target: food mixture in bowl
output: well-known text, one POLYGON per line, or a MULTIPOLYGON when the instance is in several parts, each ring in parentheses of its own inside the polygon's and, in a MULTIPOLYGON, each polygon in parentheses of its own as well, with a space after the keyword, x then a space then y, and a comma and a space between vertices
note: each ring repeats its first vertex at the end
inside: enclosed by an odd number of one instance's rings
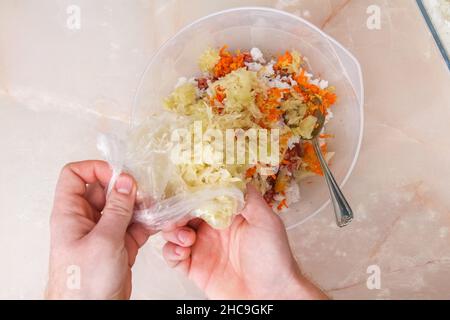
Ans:
MULTIPOLYGON (((220 161, 188 162, 177 165, 178 174, 183 182, 190 188, 214 186, 233 186, 244 190, 246 182, 250 182, 256 186, 270 206, 276 211, 282 211, 300 199, 298 184, 302 178, 312 175, 322 175, 321 167, 309 140, 318 120, 314 115, 318 110, 326 117, 325 124, 333 117, 330 108, 336 101, 337 97, 332 86, 326 81, 308 72, 307 58, 295 50, 287 51, 272 59, 265 57, 259 49, 239 50, 232 52, 225 45, 221 48, 209 48, 199 58, 200 75, 187 78, 180 78, 173 91, 164 101, 165 106, 169 111, 189 119, 191 127, 195 121, 201 121, 202 130, 217 129, 268 130, 268 149, 275 148, 271 139, 277 130, 278 152, 276 165, 271 161, 262 161, 259 157, 257 162, 247 161, 243 163, 220 161)), ((334 155, 327 150, 326 139, 333 136, 325 133, 324 128, 319 137, 321 148, 327 161, 334 155)), ((208 156, 208 147, 212 148, 213 143, 203 141, 203 157, 208 156)), ((236 131, 234 139, 238 140, 243 131, 236 131)), ((251 153, 247 151, 246 156, 250 159, 251 153)), ((240 142, 246 144, 245 138, 240 142)), ((214 157, 211 151, 209 156, 214 157)))

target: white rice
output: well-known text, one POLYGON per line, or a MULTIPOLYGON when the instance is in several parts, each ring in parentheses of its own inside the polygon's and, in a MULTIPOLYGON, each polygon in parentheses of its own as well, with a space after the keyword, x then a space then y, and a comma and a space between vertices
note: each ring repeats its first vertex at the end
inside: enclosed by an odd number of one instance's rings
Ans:
POLYGON ((265 61, 263 55, 263 54, 259 48, 252 48, 250 52, 251 55, 253 60, 256 62, 265 63, 265 61))

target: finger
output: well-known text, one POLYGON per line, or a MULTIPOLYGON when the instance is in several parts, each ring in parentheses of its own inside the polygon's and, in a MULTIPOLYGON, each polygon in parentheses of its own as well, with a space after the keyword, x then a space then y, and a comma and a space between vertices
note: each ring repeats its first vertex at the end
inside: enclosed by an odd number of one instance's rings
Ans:
POLYGON ((155 232, 138 223, 132 223, 127 230, 127 234, 125 237, 125 246, 128 253, 129 265, 131 268, 134 264, 138 251, 145 243, 148 239, 150 235, 154 234, 155 232))
POLYGON ((181 227, 188 225, 188 223, 192 218, 191 216, 187 215, 183 217, 182 218, 164 223, 161 230, 167 232, 172 231, 181 227))
POLYGON ((61 171, 56 188, 53 208, 51 218, 51 224, 57 226, 67 223, 73 225, 78 222, 77 216, 84 217, 94 222, 98 215, 85 198, 87 190, 87 184, 94 184, 96 183, 107 184, 112 174, 108 164, 103 161, 90 160, 88 161, 76 162, 65 165, 61 171))
POLYGON ((189 258, 190 256, 191 250, 190 248, 182 247, 170 242, 167 242, 164 246, 162 251, 164 259, 165 259, 168 265, 173 268, 177 266, 180 262, 189 258))
POLYGON ((180 261, 175 267, 171 267, 174 269, 184 275, 186 275, 188 274, 191 262, 191 258, 189 256, 187 259, 180 261))
POLYGON ((163 231, 162 233, 163 237, 165 240, 173 243, 183 247, 188 247, 193 245, 195 241, 196 237, 196 234, 194 230, 188 227, 181 227, 171 231, 163 231))
POLYGON ((235 216, 230 227, 233 228, 233 227, 237 227, 242 223, 246 221, 244 217, 240 214, 235 216))
POLYGON ((256 225, 266 225, 269 221, 276 220, 278 217, 269 206, 268 206, 260 192, 251 184, 247 184, 246 203, 244 208, 241 213, 242 215, 248 223, 256 225))
POLYGON ((146 242, 150 236, 156 233, 156 231, 152 230, 151 230, 147 228, 141 224, 137 223, 132 223, 128 228, 127 232, 134 240, 139 248, 141 248, 146 242))
POLYGON ((203 222, 205 221, 200 218, 195 218, 193 219, 188 222, 188 226, 192 228, 193 230, 197 230, 203 222))
POLYGON ((93 184, 89 184, 85 193, 85 197, 88 202, 100 213, 103 209, 105 205, 106 199, 105 193, 105 189, 99 182, 93 184))
POLYGON ((131 220, 133 212, 136 195, 136 185, 133 178, 129 175, 125 174, 121 174, 116 181, 114 187, 111 192, 106 201, 102 216, 96 227, 96 232, 99 232, 111 237, 112 239, 123 240, 127 229, 131 220))
POLYGON ((112 172, 107 162, 102 161, 92 160, 70 163, 64 166, 60 174, 56 189, 56 196, 71 195, 84 195, 86 191, 86 185, 98 182, 104 186, 108 185, 110 179, 112 175, 112 172))

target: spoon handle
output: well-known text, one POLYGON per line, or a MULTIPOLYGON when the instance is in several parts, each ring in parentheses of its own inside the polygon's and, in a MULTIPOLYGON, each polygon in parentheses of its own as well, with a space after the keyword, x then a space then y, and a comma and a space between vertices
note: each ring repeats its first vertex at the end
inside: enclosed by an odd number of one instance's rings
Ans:
POLYGON ((353 218, 353 214, 352 210, 349 205, 334 178, 328 166, 326 161, 323 156, 317 138, 313 138, 312 141, 315 152, 318 158, 323 172, 329 189, 331 199, 334 209, 337 224, 339 227, 343 227, 349 223, 353 218))

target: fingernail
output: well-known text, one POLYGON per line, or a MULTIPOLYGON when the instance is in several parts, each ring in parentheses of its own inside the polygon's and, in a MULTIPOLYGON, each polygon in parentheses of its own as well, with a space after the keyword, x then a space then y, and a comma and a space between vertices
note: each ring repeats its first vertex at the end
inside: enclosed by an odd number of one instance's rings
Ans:
POLYGON ((175 246, 175 253, 180 256, 183 254, 184 248, 182 247, 177 246, 176 248, 175 246))
POLYGON ((182 229, 178 233, 178 239, 183 243, 187 243, 189 239, 190 235, 190 232, 187 231, 182 229))
POLYGON ((115 185, 117 192, 128 195, 131 193, 133 186, 133 182, 132 178, 126 175, 122 175, 118 177, 118 178, 115 185))

